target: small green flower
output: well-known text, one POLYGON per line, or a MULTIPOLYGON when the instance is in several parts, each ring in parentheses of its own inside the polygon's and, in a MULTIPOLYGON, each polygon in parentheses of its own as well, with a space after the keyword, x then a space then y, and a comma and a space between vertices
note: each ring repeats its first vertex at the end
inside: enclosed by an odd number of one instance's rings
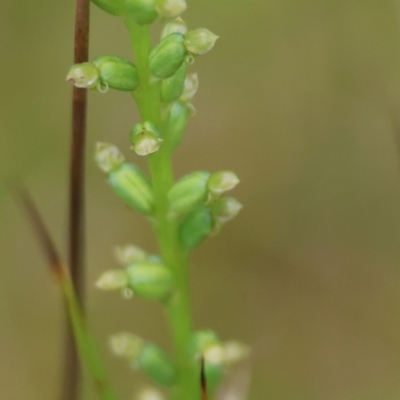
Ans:
POLYGON ((185 46, 188 51, 193 54, 198 55, 202 55, 206 53, 211 50, 214 46, 216 41, 219 37, 207 29, 205 28, 198 28, 200 29, 193 30, 188 32, 185 37, 185 46))
POLYGON ((146 156, 150 154, 154 153, 158 151, 163 141, 161 134, 159 130, 155 125, 148 121, 144 122, 145 123, 136 124, 130 133, 130 137, 131 149, 137 154, 141 156, 146 156))
POLYGON ((183 13, 186 9, 187 5, 185 0, 157 0, 157 8, 162 18, 174 18, 178 16, 183 13))
POLYGON ((174 20, 166 24, 161 34, 161 39, 163 39, 169 35, 173 33, 180 33, 183 35, 187 34, 188 29, 186 24, 182 18, 179 17, 174 20))
POLYGON ((94 64, 89 62, 84 62, 86 63, 76 64, 71 67, 67 75, 66 80, 68 82, 79 88, 97 88, 100 82, 100 72, 98 68, 94 64))

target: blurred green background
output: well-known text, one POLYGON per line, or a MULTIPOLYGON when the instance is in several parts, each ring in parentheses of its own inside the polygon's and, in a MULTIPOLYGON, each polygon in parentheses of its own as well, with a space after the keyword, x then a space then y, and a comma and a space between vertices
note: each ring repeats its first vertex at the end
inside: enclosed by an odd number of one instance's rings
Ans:
MULTIPOLYGON (((236 171, 242 181, 234 194, 245 206, 239 217, 227 226, 218 237, 208 240, 193 256, 191 269, 193 310, 196 328, 213 327, 223 339, 239 339, 254 346, 250 399, 297 400, 392 400, 400 398, 400 185, 398 141, 400 134, 400 17, 394 1, 384 0, 246 0, 192 0, 184 17, 191 28, 205 26, 221 37, 212 53, 198 59, 192 69, 199 73, 200 87, 195 103, 198 113, 174 159, 177 177, 196 169, 236 171)), ((60 248, 65 249, 71 87, 63 81, 72 59, 74 2, 2 0, 0 7, 0 181, 22 177, 34 195, 60 248)), ((107 95, 89 93, 87 192, 89 317, 122 400, 129 399, 142 378, 109 354, 106 342, 108 334, 127 329, 169 347, 168 329, 159 306, 139 300, 125 301, 117 295, 95 291, 93 283, 102 271, 116 266, 111 251, 116 244, 135 243, 151 251, 157 251, 152 232, 143 219, 126 209, 113 195, 92 160, 96 140, 114 142, 127 152, 127 134, 138 118, 129 95, 110 91, 107 95)), ((26 221, 3 188, 0 192, 0 398, 7 400, 48 400, 57 398, 60 358, 61 303, 46 270, 44 259, 26 221)), ((120 21, 92 7, 90 57, 109 54, 131 57, 127 35, 120 21)), ((145 165, 132 155, 130 159, 145 165)))

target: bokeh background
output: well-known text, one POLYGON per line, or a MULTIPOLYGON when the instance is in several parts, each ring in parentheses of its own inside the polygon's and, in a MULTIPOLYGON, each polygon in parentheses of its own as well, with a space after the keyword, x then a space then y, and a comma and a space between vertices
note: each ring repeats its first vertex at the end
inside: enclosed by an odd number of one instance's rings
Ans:
MULTIPOLYGON (((193 29, 204 25, 221 36, 213 52, 198 59, 193 67, 200 75, 200 88, 195 100, 197 115, 191 123, 183 145, 175 153, 176 176, 198 169, 236 171, 242 181, 234 194, 245 206, 239 217, 227 226, 218 237, 208 240, 193 256, 191 270, 193 310, 196 328, 213 327, 223 339, 237 338, 253 346, 252 384, 248 399, 299 400, 394 400, 400 397, 400 188, 398 140, 400 136, 400 17, 394 0, 246 0, 191 0, 184 18, 193 29)), ((60 248, 65 250, 66 239, 69 132, 71 87, 63 81, 72 59, 74 2, 2 0, 0 6, 0 181, 21 177, 32 191, 60 248)), ((139 300, 125 301, 117 295, 95 291, 93 282, 102 271, 116 266, 112 252, 114 245, 133 242, 151 251, 157 251, 152 232, 143 219, 126 209, 112 194, 92 160, 95 141, 114 142, 127 152, 127 134, 138 118, 129 95, 110 91, 107 95, 90 93, 87 154, 88 304, 90 321, 122 399, 129 399, 142 380, 108 352, 107 335, 127 329, 169 347, 168 329, 159 306, 139 300)), ((6 400, 48 400, 57 398, 60 358, 61 303, 33 234, 4 187, 0 192, 0 398, 6 400)), ((108 54, 130 57, 129 41, 120 20, 92 7, 90 57, 108 54)), ((131 160, 144 166, 143 161, 131 155, 131 160)))

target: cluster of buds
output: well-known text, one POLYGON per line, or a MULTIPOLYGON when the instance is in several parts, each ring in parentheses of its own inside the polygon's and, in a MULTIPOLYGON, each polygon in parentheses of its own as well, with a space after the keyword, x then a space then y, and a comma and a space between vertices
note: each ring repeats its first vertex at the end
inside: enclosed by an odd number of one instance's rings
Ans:
POLYGON ((171 218, 184 217, 180 226, 180 239, 183 246, 188 250, 190 250, 198 245, 208 236, 218 233, 223 225, 234 218, 239 212, 242 207, 241 203, 231 197, 227 197, 223 196, 225 192, 232 190, 240 181, 234 172, 228 171, 220 171, 213 174, 203 171, 199 171, 187 175, 180 180, 173 186, 168 195, 170 206, 170 214, 171 218))
POLYGON ((152 380, 158 384, 169 387, 175 383, 176 377, 175 366, 168 354, 167 354, 158 346, 150 342, 146 342, 139 337, 133 334, 124 332, 110 336, 110 346, 115 355, 125 358, 133 368, 143 370, 152 380))
POLYGON ((117 248, 117 259, 125 269, 108 270, 102 274, 96 283, 97 287, 104 290, 113 291, 117 290, 122 292, 125 297, 127 292, 133 295, 137 295, 150 300, 166 301, 172 292, 174 287, 172 274, 169 269, 165 266, 157 256, 149 255, 136 246, 128 245, 128 246, 117 248))

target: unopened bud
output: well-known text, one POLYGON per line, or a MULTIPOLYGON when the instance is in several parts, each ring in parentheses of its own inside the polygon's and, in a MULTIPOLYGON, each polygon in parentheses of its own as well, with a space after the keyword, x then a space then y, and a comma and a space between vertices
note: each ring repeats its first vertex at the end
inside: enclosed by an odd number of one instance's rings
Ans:
POLYGON ((100 169, 107 173, 109 173, 114 170, 118 169, 124 162, 124 156, 116 146, 107 143, 99 142, 96 144, 95 159, 100 169))
POLYGON ((80 64, 76 64, 71 67, 67 75, 66 80, 68 82, 79 88, 95 88, 99 86, 100 80, 100 72, 98 68, 94 64, 90 62, 85 62, 80 64))
POLYGON ((159 347, 154 344, 150 343, 146 343, 139 357, 138 362, 139 367, 147 373, 149 377, 159 384, 167 386, 170 386, 174 384, 176 379, 175 367, 170 357, 159 347))
POLYGON ((112 335, 109 340, 110 346, 115 355, 126 358, 132 362, 136 361, 139 357, 144 347, 144 343, 142 339, 137 336, 127 332, 120 332, 122 333, 112 335))
POLYGON ((191 53, 197 55, 202 55, 206 53, 211 50, 214 46, 216 41, 219 37, 207 29, 205 28, 200 28, 195 30, 190 31, 186 34, 184 43, 187 50, 191 53))
POLYGON ((163 39, 167 36, 173 33, 179 33, 183 35, 187 33, 188 29, 186 24, 182 18, 179 17, 174 20, 170 22, 165 25, 161 34, 161 39, 163 39))
POLYGON ((182 140, 189 118, 189 111, 187 107, 184 103, 178 101, 173 104, 170 111, 166 126, 166 133, 171 150, 172 151, 178 147, 182 140))
POLYGON ((128 245, 124 246, 119 246, 115 248, 115 256, 118 262, 124 266, 135 262, 142 261, 147 259, 147 253, 140 248, 134 245, 128 245))
POLYGON ((220 171, 212 174, 208 182, 208 187, 210 194, 214 197, 219 197, 224 193, 234 188, 240 182, 237 176, 234 172, 228 171, 220 171))
POLYGON ((136 165, 125 163, 117 169, 110 172, 108 181, 114 191, 126 204, 142 214, 149 215, 152 213, 154 206, 154 194, 149 182, 141 170, 136 165))
POLYGON ((153 153, 158 151, 163 141, 161 138, 161 134, 159 130, 155 125, 147 121, 140 124, 136 124, 131 131, 130 136, 130 142, 132 145, 131 149, 138 155, 145 156, 153 153))
POLYGON ((103 273, 96 283, 96 286, 100 289, 108 291, 124 289, 128 283, 128 273, 124 270, 110 270, 103 273))
POLYGON ((146 24, 150 24, 156 20, 158 16, 158 12, 156 8, 156 0, 125 0, 125 6, 126 14, 134 19, 136 23, 141 24, 139 25, 146 24))
POLYGON ((187 5, 185 0, 158 0, 157 3, 157 7, 162 18, 174 18, 178 16, 186 10, 187 6, 187 5))
POLYGON ((133 63, 121 57, 115 56, 102 56, 93 60, 93 64, 100 70, 100 82, 103 86, 122 91, 134 91, 139 85, 139 79, 137 69, 133 63))
POLYGON ((243 207, 241 203, 234 198, 230 197, 225 197, 218 200, 212 204, 212 214, 216 223, 225 223, 233 219, 239 212, 243 207))
POLYGON ((213 346, 221 344, 217 334, 211 330, 204 330, 202 331, 198 331, 193 333, 190 339, 188 347, 188 351, 191 358, 197 358, 201 357, 205 353, 207 349, 213 346))
POLYGON ((179 228, 179 236, 180 242, 183 248, 188 251, 193 249, 197 246, 206 238, 212 233, 214 226, 213 220, 209 209, 205 207, 199 207, 198 209, 188 215, 182 222, 179 228))
POLYGON ((92 0, 93 3, 101 9, 106 12, 110 14, 118 16, 123 14, 124 12, 124 0, 92 0))
POLYGON ((173 279, 172 274, 166 266, 159 262, 149 260, 137 262, 128 267, 127 270, 129 277, 129 285, 136 294, 148 299, 155 300, 163 300, 167 294, 169 294, 173 288, 173 279))
POLYGON ((179 33, 173 33, 161 40, 161 41, 151 52, 149 56, 149 68, 152 74, 160 79, 164 79, 169 77, 176 73, 184 61, 185 60, 186 50, 184 44, 184 36, 179 33))
POLYGON ((184 87, 183 92, 180 98, 180 100, 184 102, 188 102, 192 100, 198 89, 199 82, 197 73, 192 73, 187 76, 184 83, 184 87))
POLYGON ((210 173, 203 171, 196 171, 181 178, 171 189, 168 194, 168 197, 171 211, 177 215, 182 215, 191 212, 199 205, 205 202, 208 192, 207 183, 210 176, 210 173))
POLYGON ((163 103, 170 103, 178 99, 181 95, 184 89, 185 78, 186 78, 187 65, 184 61, 177 72, 168 78, 164 79, 161 84, 161 99, 163 103))

